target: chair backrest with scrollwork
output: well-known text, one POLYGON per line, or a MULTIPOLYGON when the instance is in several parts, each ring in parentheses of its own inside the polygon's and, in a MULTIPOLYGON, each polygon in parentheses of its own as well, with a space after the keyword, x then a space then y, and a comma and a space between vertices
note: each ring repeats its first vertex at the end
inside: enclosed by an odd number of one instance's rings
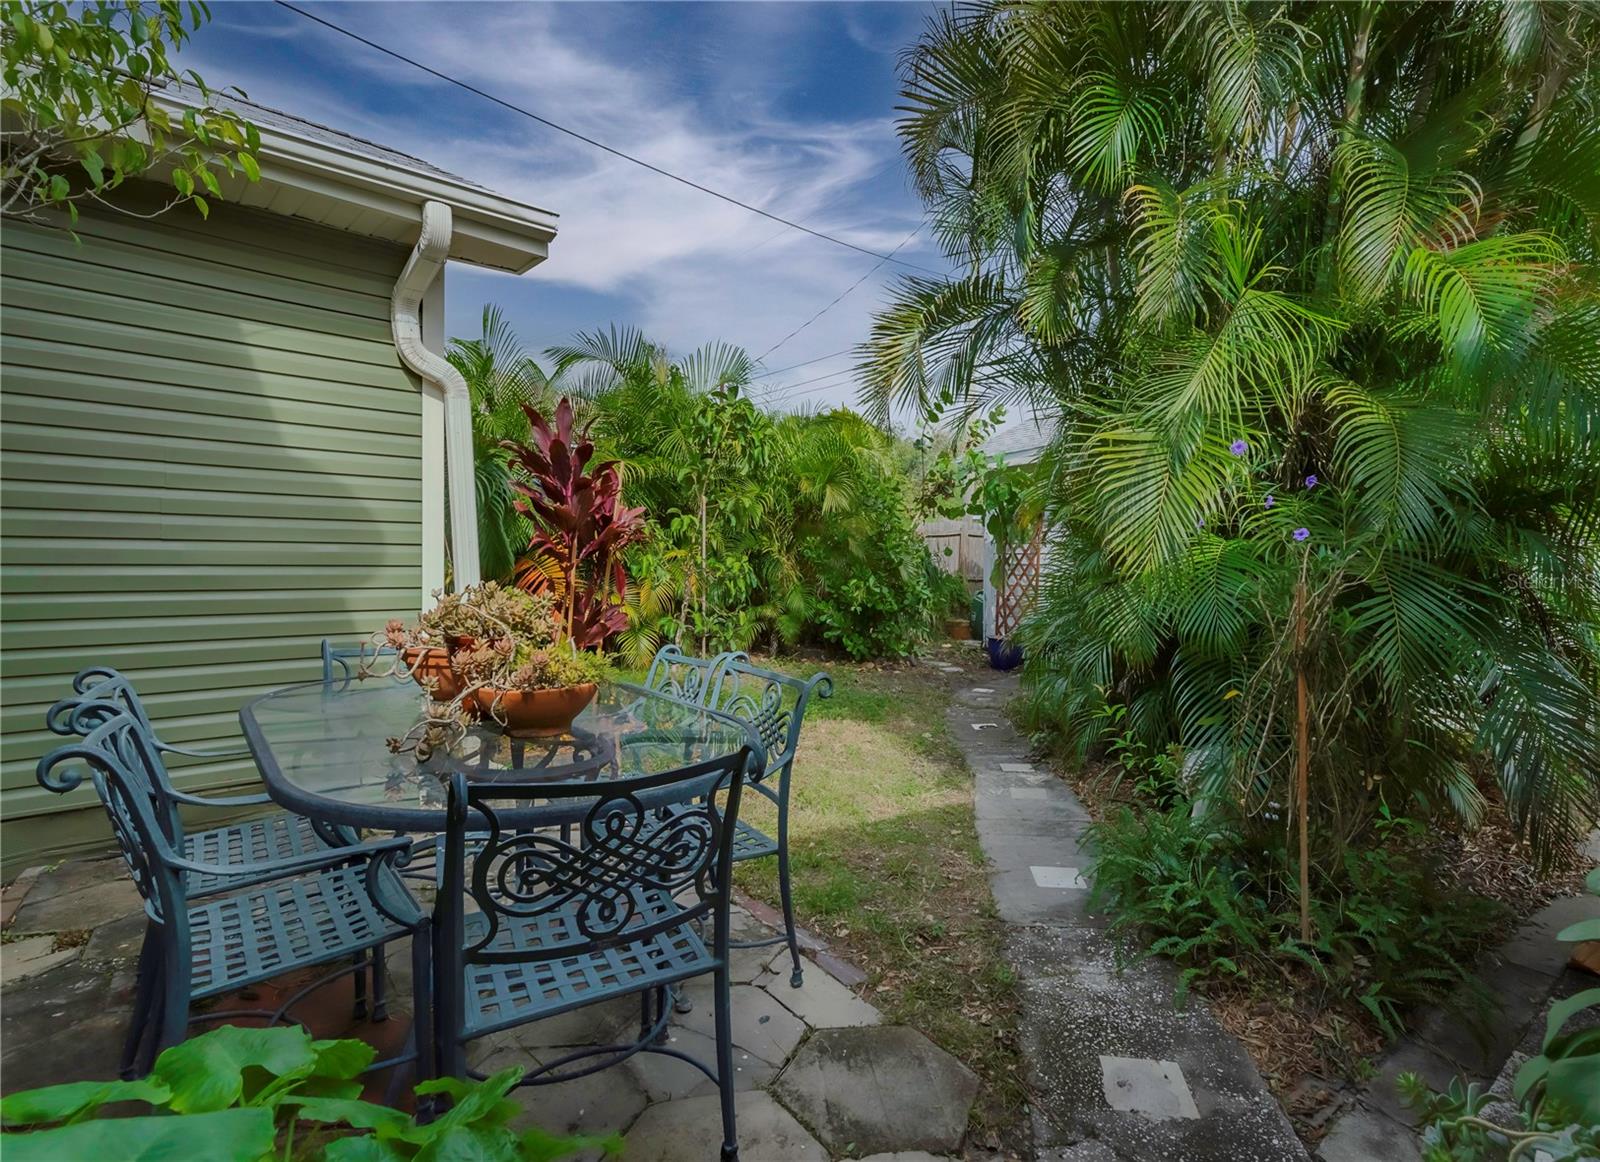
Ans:
POLYGON ((684 653, 676 643, 667 643, 659 648, 651 662, 644 684, 648 688, 697 705, 705 705, 725 664, 732 660, 745 659, 747 655, 737 652, 725 652, 708 659, 684 653))
POLYGON ((707 706, 721 713, 730 715, 748 723, 758 736, 765 751, 765 761, 760 771, 752 772, 751 783, 762 783, 776 772, 785 778, 792 766, 806 712, 813 697, 831 698, 833 687, 831 678, 823 672, 804 679, 754 666, 747 659, 731 658, 722 665, 707 706))
POLYGON ((146 709, 130 679, 119 671, 110 667, 96 666, 83 669, 73 679, 74 694, 53 704, 46 713, 46 725, 54 733, 65 736, 85 736, 98 724, 98 716, 124 709, 132 715, 159 747, 161 743, 146 709))
POLYGON ((86 768, 110 820, 113 833, 136 886, 153 918, 186 915, 183 877, 173 861, 182 847, 182 831, 173 832, 177 820, 161 790, 163 774, 157 749, 145 722, 125 705, 109 702, 84 702, 77 722, 90 727, 79 741, 55 749, 40 759, 35 772, 40 783, 52 791, 64 792, 81 785, 86 768))
MULTIPOLYGON (((166 745, 157 733, 132 681, 117 670, 106 667, 91 667, 78 672, 73 682, 75 694, 54 703, 46 712, 46 725, 55 734, 86 738, 104 724, 121 716, 129 718, 122 729, 140 731, 145 743, 142 751, 147 757, 140 765, 139 776, 147 783, 155 814, 172 844, 181 847, 183 832, 177 803, 169 793, 172 786, 162 753, 166 745)), ((60 793, 75 789, 82 780, 45 780, 42 761, 39 767, 39 783, 47 789, 60 793)))
POLYGON ((506 964, 553 960, 615 945, 647 941, 663 931, 702 918, 714 910, 726 917, 734 828, 749 750, 657 774, 601 782, 469 784, 461 772, 453 774, 449 795, 442 887, 436 912, 442 947, 460 958, 457 966, 441 965, 438 972, 462 972, 467 964, 506 964), (536 800, 577 822, 558 829, 520 830, 506 821, 506 813, 536 800), (656 808, 666 801, 682 804, 665 823, 656 808))

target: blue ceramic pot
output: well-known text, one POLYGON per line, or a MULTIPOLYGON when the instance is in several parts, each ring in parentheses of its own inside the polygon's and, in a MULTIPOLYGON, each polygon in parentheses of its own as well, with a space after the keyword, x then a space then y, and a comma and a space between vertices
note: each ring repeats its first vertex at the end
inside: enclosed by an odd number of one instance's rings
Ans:
POLYGON ((991 668, 1004 672, 1017 668, 1023 662, 1023 653, 1021 647, 1010 643, 1003 638, 991 637, 986 640, 986 649, 991 668))

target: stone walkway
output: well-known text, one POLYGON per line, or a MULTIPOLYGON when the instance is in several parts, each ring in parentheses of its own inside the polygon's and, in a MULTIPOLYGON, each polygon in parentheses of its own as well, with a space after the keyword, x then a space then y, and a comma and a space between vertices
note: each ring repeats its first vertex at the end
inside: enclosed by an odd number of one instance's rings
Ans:
MULTIPOLYGON (((875 1162, 931 1162, 960 1153, 978 1081, 966 1067, 911 1028, 885 1026, 878 1011, 811 959, 802 989, 790 988, 787 971, 768 970, 784 949, 767 948, 734 953, 733 1026, 741 1151, 745 1162, 806 1162, 869 1157, 875 1162)), ((0 1077, 7 1093, 52 1083, 113 1077, 131 1000, 134 961, 143 932, 143 914, 120 859, 73 861, 53 870, 26 873, 5 892, 5 943, 0 948, 4 993, 0 1016, 0 1077)), ((720 1119, 716 1088, 693 1067, 668 1057, 641 1053, 621 1065, 569 1083, 517 1090, 523 1122, 558 1132, 625 1133, 627 1162, 701 1162, 718 1154, 720 1119)), ((473 1064, 488 1072, 515 1062, 549 1061, 574 1046, 602 1044, 637 1033, 638 1001, 623 999, 486 1038, 474 1044, 473 1064)), ((410 951, 403 944, 390 950, 392 1020, 379 1024, 351 1021, 349 987, 323 989, 304 1017, 318 1036, 361 1036, 390 1051, 405 1036, 410 951)), ((714 1063, 708 977, 686 987, 690 1011, 674 1018, 671 1045, 714 1063)), ((770 933, 747 910, 737 910, 738 929, 745 937, 770 933)), ((262 987, 256 1007, 284 988, 262 987)), ((819 958, 848 977, 848 970, 823 954, 819 958)))
POLYGON ((1213 1020, 1198 997, 1175 1011, 1173 975, 1165 964, 1147 960, 1118 973, 1105 932, 1106 919, 1088 911, 1086 891, 1093 868, 1081 840, 1089 818, 1067 785, 1028 761, 1028 744, 1008 723, 1004 706, 1017 691, 1017 678, 996 674, 955 692, 949 726, 975 774, 977 825, 1000 915, 1009 927, 1009 958, 1021 981, 1021 1044, 1036 1102, 1031 1114, 1037 1157, 1043 1162, 1289 1162, 1306 1158, 1304 1149, 1243 1048, 1213 1020))

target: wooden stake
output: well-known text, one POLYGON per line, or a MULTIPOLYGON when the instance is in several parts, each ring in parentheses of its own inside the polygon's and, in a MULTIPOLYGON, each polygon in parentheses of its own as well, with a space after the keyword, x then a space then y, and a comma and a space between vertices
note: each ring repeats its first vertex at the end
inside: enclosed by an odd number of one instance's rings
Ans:
POLYGON ((1296 789, 1298 819, 1300 931, 1302 941, 1310 942, 1311 934, 1309 903, 1308 796, 1309 772, 1309 724, 1308 690, 1305 672, 1304 650, 1306 637, 1305 584, 1303 576, 1297 583, 1295 594, 1295 622, 1297 701, 1297 756, 1296 789))

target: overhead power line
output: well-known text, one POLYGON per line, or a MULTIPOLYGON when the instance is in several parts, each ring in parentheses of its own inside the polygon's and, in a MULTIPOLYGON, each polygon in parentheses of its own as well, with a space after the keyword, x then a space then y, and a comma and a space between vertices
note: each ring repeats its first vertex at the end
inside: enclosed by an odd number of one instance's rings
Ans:
POLYGON ((757 380, 768 379, 785 372, 834 358, 840 355, 849 354, 854 348, 846 348, 770 371, 754 377, 757 380))
POLYGON ((893 257, 893 251, 886 254, 856 244, 766 210, 632 155, 558 123, 423 63, 285 0, 275 0, 281 7, 412 67, 597 149, 639 166, 664 177, 787 227, 847 249, 939 277, 944 277, 941 272, 893 257))
POLYGON ((893 255, 910 242, 922 228, 920 224, 887 254, 883 256, 859 278, 826 305, 764 352, 757 359, 762 359, 784 345, 815 322, 856 289, 887 262, 894 261, 893 255))

